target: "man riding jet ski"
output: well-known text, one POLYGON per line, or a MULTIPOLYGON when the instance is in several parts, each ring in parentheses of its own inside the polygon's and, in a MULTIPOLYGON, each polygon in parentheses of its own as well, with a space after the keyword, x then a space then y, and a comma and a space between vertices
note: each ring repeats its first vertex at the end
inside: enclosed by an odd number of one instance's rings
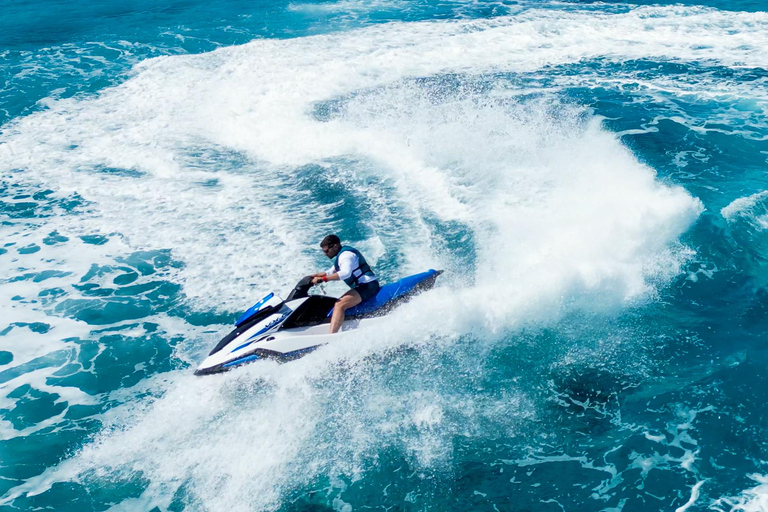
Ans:
POLYGON ((269 358, 288 360, 294 359, 332 340, 339 329, 346 331, 376 322, 377 318, 384 315, 419 292, 432 288, 441 271, 431 269, 380 287, 377 281, 366 281, 376 283, 374 293, 367 287, 360 289, 360 283, 367 283, 359 276, 374 276, 361 254, 354 249, 342 247, 337 239, 327 246, 327 238, 320 244, 327 256, 335 259, 331 271, 304 277, 284 300, 272 293, 268 294, 248 310, 237 320, 235 329, 218 343, 194 374, 199 375, 222 372, 237 366, 260 359, 269 358), (309 290, 315 283, 344 278, 348 284, 356 278, 354 287, 339 299, 323 295, 308 295, 309 290), (353 252, 358 264, 350 272, 344 257, 345 252, 353 252))
POLYGON ((339 237, 331 233, 322 240, 320 246, 324 253, 329 259, 333 259, 333 265, 328 271, 312 275, 312 283, 317 284, 331 280, 343 280, 351 289, 339 298, 335 305, 331 319, 330 330, 331 334, 338 332, 344 319, 346 310, 376 295, 380 288, 377 278, 361 253, 352 247, 341 245, 339 237))

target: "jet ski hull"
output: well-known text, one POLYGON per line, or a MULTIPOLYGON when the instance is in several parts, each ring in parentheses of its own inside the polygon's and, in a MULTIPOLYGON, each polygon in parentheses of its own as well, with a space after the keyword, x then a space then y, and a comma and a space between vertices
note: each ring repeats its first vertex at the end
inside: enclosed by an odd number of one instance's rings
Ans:
POLYGON ((346 319, 342 325, 341 333, 329 334, 329 324, 335 298, 319 295, 307 295, 293 291, 286 302, 272 298, 272 293, 254 306, 239 319, 235 328, 218 343, 196 371, 197 376, 227 371, 235 367, 262 359, 274 359, 285 362, 300 357, 337 338, 345 332, 375 324, 379 318, 418 293, 433 287, 436 279, 443 271, 430 271, 408 277, 382 287, 377 296, 347 311, 346 319))

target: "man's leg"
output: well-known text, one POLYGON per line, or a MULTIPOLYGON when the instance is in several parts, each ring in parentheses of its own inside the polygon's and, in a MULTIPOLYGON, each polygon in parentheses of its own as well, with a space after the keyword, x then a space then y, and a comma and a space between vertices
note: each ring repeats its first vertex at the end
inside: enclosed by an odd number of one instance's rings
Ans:
POLYGON ((353 290, 350 290, 337 300, 337 301, 334 307, 331 320, 330 329, 331 334, 338 332, 340 329, 344 319, 346 309, 350 308, 358 304, 362 301, 361 297, 357 291, 353 290))

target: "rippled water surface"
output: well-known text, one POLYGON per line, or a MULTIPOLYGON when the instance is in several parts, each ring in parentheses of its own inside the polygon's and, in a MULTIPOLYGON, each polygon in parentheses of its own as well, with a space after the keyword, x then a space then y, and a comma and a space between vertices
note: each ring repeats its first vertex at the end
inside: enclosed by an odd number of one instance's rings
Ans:
POLYGON ((768 15, 761 0, 718 0, 675 3, 377 0, 225 2, 0 2, 0 350, 0 510, 225 511, 277 510, 718 511, 768 511, 768 260, 768 15), (360 331, 288 364, 262 361, 216 377, 193 377, 194 369, 242 311, 271 290, 284 294, 300 276, 328 265, 316 243, 330 231, 362 250, 385 282, 432 267, 446 269, 436 288, 394 312, 379 331, 360 331))

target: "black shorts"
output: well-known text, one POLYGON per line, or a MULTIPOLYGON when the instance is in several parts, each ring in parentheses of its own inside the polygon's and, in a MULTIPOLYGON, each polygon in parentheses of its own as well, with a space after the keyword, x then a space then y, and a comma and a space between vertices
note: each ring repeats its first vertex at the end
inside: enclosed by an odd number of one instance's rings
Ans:
POLYGON ((378 281, 374 281, 362 284, 358 284, 354 289, 355 291, 359 293, 361 297, 363 302, 375 296, 378 292, 380 288, 378 281))

